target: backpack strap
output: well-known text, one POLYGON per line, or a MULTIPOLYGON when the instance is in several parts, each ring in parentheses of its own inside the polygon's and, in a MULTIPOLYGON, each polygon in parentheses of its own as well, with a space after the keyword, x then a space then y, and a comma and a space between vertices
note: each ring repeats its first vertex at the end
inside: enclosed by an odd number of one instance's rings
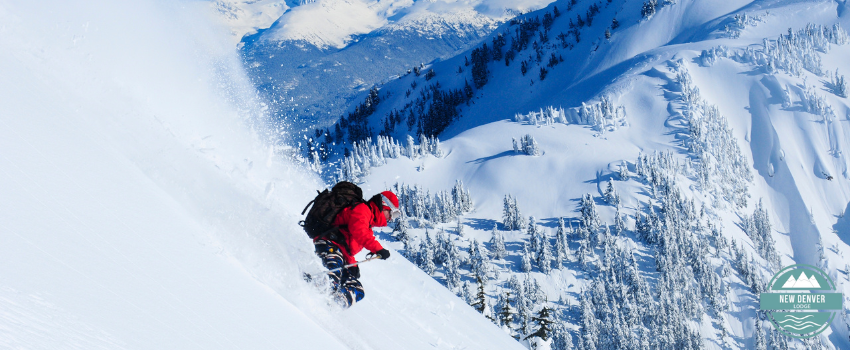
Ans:
MULTIPOLYGON (((301 215, 304 215, 312 204, 315 202, 315 198, 308 203, 302 211, 301 215)), ((322 193, 317 190, 317 195, 321 194, 322 193)))

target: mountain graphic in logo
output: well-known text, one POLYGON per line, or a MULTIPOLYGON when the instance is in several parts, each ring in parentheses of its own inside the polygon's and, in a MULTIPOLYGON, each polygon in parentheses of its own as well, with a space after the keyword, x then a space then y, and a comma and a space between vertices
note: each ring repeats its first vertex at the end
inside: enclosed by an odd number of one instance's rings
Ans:
POLYGON ((813 289, 817 289, 821 288, 821 287, 814 275, 807 277, 805 272, 801 272, 801 275, 796 279, 792 276, 783 284, 782 289, 799 288, 813 289))
POLYGON ((765 291, 759 295, 760 309, 764 311, 776 329, 786 336, 803 339, 811 338, 829 329, 833 320, 842 314, 844 297, 838 290, 835 283, 823 270, 816 266, 801 264, 795 264, 782 269, 774 275, 765 291))

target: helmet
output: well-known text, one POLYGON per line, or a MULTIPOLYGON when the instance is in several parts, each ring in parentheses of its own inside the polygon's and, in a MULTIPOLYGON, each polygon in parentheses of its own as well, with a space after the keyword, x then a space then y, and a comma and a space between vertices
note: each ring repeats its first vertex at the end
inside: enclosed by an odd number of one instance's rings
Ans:
POLYGON ((391 220, 397 219, 400 215, 399 202, 397 196, 393 192, 389 191, 384 191, 380 193, 383 207, 391 211, 391 220))

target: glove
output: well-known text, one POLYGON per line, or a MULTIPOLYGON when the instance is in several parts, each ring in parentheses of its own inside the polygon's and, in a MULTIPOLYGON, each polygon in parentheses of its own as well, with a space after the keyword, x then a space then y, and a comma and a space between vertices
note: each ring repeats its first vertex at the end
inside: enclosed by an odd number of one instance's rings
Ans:
POLYGON ((377 256, 379 259, 384 260, 388 259, 390 255, 390 252, 386 249, 382 249, 374 253, 371 253, 370 256, 377 256))
POLYGON ((360 273, 359 266, 352 266, 347 268, 348 273, 349 277, 347 278, 351 279, 351 278, 355 279, 359 279, 360 277, 360 273))

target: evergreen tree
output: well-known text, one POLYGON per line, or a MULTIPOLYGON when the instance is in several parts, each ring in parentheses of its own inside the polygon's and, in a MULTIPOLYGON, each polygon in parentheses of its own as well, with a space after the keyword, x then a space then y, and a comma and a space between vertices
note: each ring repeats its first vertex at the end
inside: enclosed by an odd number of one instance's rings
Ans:
POLYGON ((618 176, 621 181, 625 181, 629 180, 630 177, 628 167, 625 161, 623 161, 619 167, 618 176))
POLYGON ((477 292, 474 298, 474 302, 470 305, 474 307, 478 312, 483 314, 487 307, 486 299, 486 295, 484 291, 484 281, 479 277, 476 278, 477 286, 477 292))
MULTIPOLYGON (((543 152, 534 138, 529 133, 520 138, 520 143, 519 150, 524 154, 532 156, 540 156, 543 152)), ((545 74, 541 72, 541 76, 545 76, 545 74)))
POLYGON ((459 268, 460 264, 460 259, 458 249, 452 240, 447 240, 448 247, 447 252, 448 252, 446 261, 444 265, 446 269, 446 278, 447 288, 454 291, 461 286, 461 276, 459 268))
POLYGON ((462 220, 459 216, 457 219, 456 233, 457 232, 458 237, 462 237, 464 236, 464 232, 463 227, 462 220))
POLYGON ((573 350, 574 346, 572 340, 572 336, 565 326, 562 323, 555 327, 553 338, 552 350, 573 350))
POLYGON ((848 97, 848 89, 846 80, 844 76, 839 74, 836 68, 835 74, 831 78, 832 87, 835 94, 841 97, 848 97))
POLYGON ((488 81, 489 70, 487 68, 487 63, 490 58, 489 48, 485 42, 482 47, 473 49, 471 56, 472 56, 472 76, 474 85, 477 89, 481 89, 488 81))
POLYGON ((506 195, 504 199, 503 218, 503 224, 506 230, 514 230, 514 224, 516 220, 513 215, 515 211, 512 206, 513 202, 510 195, 506 195))
POLYGON ((422 241, 420 245, 419 254, 419 264, 420 268, 430 275, 433 275, 436 270, 435 260, 434 255, 434 244, 427 229, 425 230, 426 237, 422 241))
POLYGON ((444 266, 448 259, 448 244, 449 240, 444 229, 441 226, 437 231, 435 236, 434 249, 434 258, 435 264, 444 266))
MULTIPOLYGON (((524 340, 538 338, 545 342, 548 341, 553 331, 551 310, 549 307, 544 305, 541 309, 531 320, 536 329, 525 337, 524 340)), ((537 344, 536 340, 533 344, 537 344)))
POLYGON ((768 213, 763 207, 762 201, 760 199, 752 216, 744 216, 742 224, 746 232, 753 242, 759 254, 772 265, 774 269, 778 269, 780 264, 779 255, 775 248, 775 242, 772 236, 772 228, 768 213))
POLYGON ((608 179, 607 187, 604 193, 604 198, 607 203, 613 206, 618 206, 620 201, 619 196, 615 189, 614 190, 612 179, 608 179))
POLYGON ((511 329, 511 325, 514 319, 514 312, 510 304, 514 302, 511 299, 511 294, 510 290, 507 290, 500 299, 499 306, 499 311, 498 316, 499 324, 506 328, 510 330, 511 329))
POLYGON ((555 242, 556 242, 555 249, 555 258, 556 268, 559 269, 563 267, 563 261, 567 259, 568 247, 567 249, 566 243, 567 241, 563 218, 559 218, 559 225, 558 229, 556 233, 555 242))
POLYGON ((504 238, 500 230, 498 230, 497 225, 494 224, 492 231, 492 237, 490 241, 492 257, 495 259, 504 259, 507 255, 507 251, 505 245, 504 238))
POLYGON ((470 268, 475 277, 483 280, 487 279, 488 267, 486 255, 482 251, 477 239, 473 239, 469 249, 470 261, 470 268))
POLYGON ((587 291, 581 295, 580 302, 581 330, 581 337, 580 341, 582 349, 589 350, 597 350, 597 341, 600 337, 599 328, 597 324, 598 322, 596 318, 594 309, 587 295, 587 291))
POLYGON ((417 252, 413 250, 416 248, 413 245, 413 238, 409 235, 405 235, 402 240, 404 252, 404 256, 411 261, 416 261, 416 258, 417 252))
POLYGON ((558 227, 556 233, 556 239, 561 240, 564 247, 565 248, 564 253, 568 253, 567 252, 569 241, 568 237, 569 231, 568 231, 563 217, 558 217, 558 227))
POLYGON ((758 318, 755 323, 754 342, 756 350, 767 350, 767 346, 766 335, 762 326, 762 323, 758 318))
POLYGON ((587 270, 589 266, 591 249, 589 240, 587 236, 586 229, 580 225, 579 229, 580 235, 579 241, 578 239, 579 247, 576 252, 577 256, 577 260, 583 269, 587 270))
POLYGON ((593 197, 589 193, 585 196, 583 196, 580 205, 580 210, 582 217, 582 223, 589 234, 589 243, 592 248, 598 245, 599 241, 598 235, 601 224, 593 197))
POLYGON ((521 258, 522 260, 522 265, 521 267, 523 272, 528 272, 532 271, 532 261, 531 254, 529 250, 529 246, 527 242, 523 244, 523 250, 521 258))
POLYGON ((518 230, 525 226, 525 221, 518 207, 516 199, 510 195, 506 195, 504 200, 503 219, 503 224, 506 230, 518 230))
POLYGON ((525 226, 525 219, 520 210, 518 206, 518 204, 516 198, 511 199, 513 200, 512 206, 514 210, 514 212, 513 217, 516 218, 517 222, 515 224, 516 230, 518 230, 525 226))
POLYGON ((529 216, 529 222, 527 228, 527 234, 529 238, 530 250, 535 253, 535 254, 539 252, 540 248, 540 244, 539 239, 540 239, 538 231, 539 229, 537 226, 536 220, 534 216, 529 216))
POLYGON ((398 218, 391 234, 396 240, 403 242, 409 239, 410 234, 409 233, 410 226, 408 221, 407 216, 404 210, 400 210, 400 214, 398 218))
POLYGON ((473 297, 469 287, 470 283, 466 282, 467 283, 463 283, 461 294, 462 299, 469 305, 471 305, 475 302, 474 297, 473 297))
POLYGON ((615 235, 620 236, 626 230, 626 226, 625 222, 620 213, 620 208, 618 205, 616 208, 614 221, 614 225, 615 235))
POLYGON ((553 268, 551 263, 554 258, 551 251, 552 250, 548 239, 545 235, 541 229, 542 237, 540 252, 537 257, 537 264, 541 271, 545 274, 549 274, 553 268))
POLYGON ((643 18, 647 18, 652 16, 656 11, 657 4, 657 0, 649 0, 645 2, 644 3, 641 10, 641 15, 643 18))
POLYGON ((825 247, 823 243, 822 238, 820 234, 818 234, 817 237, 816 250, 817 248, 818 266, 823 270, 828 271, 827 260, 826 258, 825 247))

